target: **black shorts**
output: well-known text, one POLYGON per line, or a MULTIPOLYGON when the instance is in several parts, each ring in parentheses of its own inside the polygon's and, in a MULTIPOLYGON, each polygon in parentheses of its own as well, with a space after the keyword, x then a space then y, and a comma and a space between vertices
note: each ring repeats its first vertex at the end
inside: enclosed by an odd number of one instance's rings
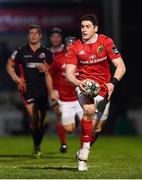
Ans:
POLYGON ((21 94, 22 100, 24 104, 24 105, 34 103, 37 107, 39 109, 42 111, 45 111, 49 109, 49 102, 48 95, 45 90, 45 93, 44 91, 40 93, 39 92, 35 94, 35 92, 29 91, 25 92, 27 93, 21 94))

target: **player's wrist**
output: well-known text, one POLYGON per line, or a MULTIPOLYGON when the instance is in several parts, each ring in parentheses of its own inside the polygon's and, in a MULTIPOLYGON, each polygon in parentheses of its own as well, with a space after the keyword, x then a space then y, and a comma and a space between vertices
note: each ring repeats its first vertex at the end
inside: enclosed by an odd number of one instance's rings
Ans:
POLYGON ((110 82, 111 83, 115 86, 114 87, 118 85, 119 84, 119 80, 115 77, 113 77, 110 82))
POLYGON ((14 78, 13 76, 13 81, 17 84, 18 83, 20 78, 16 76, 14 78))

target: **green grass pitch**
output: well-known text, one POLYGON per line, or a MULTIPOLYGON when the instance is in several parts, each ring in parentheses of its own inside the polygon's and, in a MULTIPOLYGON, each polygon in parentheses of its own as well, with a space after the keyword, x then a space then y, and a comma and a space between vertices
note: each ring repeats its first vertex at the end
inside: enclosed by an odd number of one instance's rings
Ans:
POLYGON ((0 178, 3 179, 8 178, 29 179, 73 179, 90 179, 107 178, 111 179, 116 178, 116 179, 125 178, 142 178, 142 138, 134 137, 107 137, 101 136, 91 150, 88 162, 89 170, 86 172, 77 172, 77 163, 75 157, 76 152, 79 147, 79 138, 75 136, 69 136, 68 140, 69 148, 67 153, 63 154, 59 153, 59 143, 57 137, 48 136, 46 135, 43 142, 42 146, 43 158, 39 159, 34 159, 31 157, 32 149, 32 144, 31 137, 0 137, 0 178))

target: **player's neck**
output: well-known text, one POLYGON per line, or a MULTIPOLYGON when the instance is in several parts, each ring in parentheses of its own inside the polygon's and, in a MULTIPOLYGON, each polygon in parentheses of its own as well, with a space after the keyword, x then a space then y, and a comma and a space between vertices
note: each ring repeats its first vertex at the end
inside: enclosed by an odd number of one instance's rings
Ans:
POLYGON ((96 42, 98 38, 98 34, 96 32, 91 38, 85 41, 84 39, 83 42, 85 42, 87 44, 91 44, 96 42))
POLYGON ((35 44, 29 43, 30 48, 34 51, 35 51, 40 48, 41 44, 40 42, 35 44))
POLYGON ((64 47, 64 44, 59 45, 61 46, 56 47, 52 46, 51 49, 52 52, 54 53, 63 51, 64 47))

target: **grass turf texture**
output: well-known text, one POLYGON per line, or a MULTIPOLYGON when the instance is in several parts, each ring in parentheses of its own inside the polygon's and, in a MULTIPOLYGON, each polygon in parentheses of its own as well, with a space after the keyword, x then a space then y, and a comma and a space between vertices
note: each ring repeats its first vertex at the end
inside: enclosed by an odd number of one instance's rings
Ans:
POLYGON ((28 178, 35 179, 55 179, 80 179, 80 178, 84 179, 91 178, 89 179, 100 178, 119 178, 142 178, 142 139, 137 137, 100 137, 93 147, 90 154, 88 162, 89 170, 86 172, 77 172, 77 163, 75 157, 76 152, 79 146, 79 141, 78 137, 72 137, 68 138, 69 146, 68 153, 62 155, 59 151, 59 143, 57 137, 49 137, 45 136, 42 146, 43 158, 39 159, 34 159, 31 157, 32 149, 32 142, 30 137, 0 137, 0 178, 17 178, 21 179, 23 178, 30 179, 28 178))

